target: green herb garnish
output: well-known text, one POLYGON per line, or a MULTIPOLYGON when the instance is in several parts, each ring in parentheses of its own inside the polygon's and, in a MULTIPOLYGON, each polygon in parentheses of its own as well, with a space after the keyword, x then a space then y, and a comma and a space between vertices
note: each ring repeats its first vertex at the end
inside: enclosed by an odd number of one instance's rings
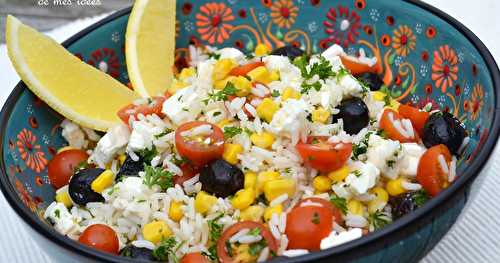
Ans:
POLYGON ((429 197, 427 193, 424 189, 422 189, 414 193, 413 194, 412 199, 413 197, 414 203, 418 206, 416 207, 421 207, 423 204, 429 200, 429 197))
POLYGON ((233 137, 241 133, 243 130, 242 128, 238 127, 229 126, 225 126, 224 129, 224 135, 225 139, 228 139, 233 137))
POLYGON ((260 235, 261 231, 261 229, 257 227, 252 229, 248 232, 248 235, 256 236, 260 235))
POLYGON ((248 253, 252 256, 258 256, 261 252, 267 245, 267 243, 265 239, 263 239, 258 242, 250 244, 249 247, 248 253))
POLYGON ((272 97, 279 97, 280 95, 279 91, 277 90, 273 90, 271 94, 272 97))
POLYGON ((345 198, 343 198, 336 196, 331 196, 330 198, 330 202, 334 205, 339 209, 340 209, 343 214, 347 214, 348 209, 347 208, 347 202, 345 198))
POLYGON ((54 212, 55 217, 60 218, 60 210, 58 209, 57 208, 54 212))
POLYGON ((171 238, 163 239, 161 242, 152 252, 153 257, 157 260, 160 261, 169 261, 169 260, 175 263, 179 262, 179 260, 175 254, 174 248, 175 248, 177 242, 176 241, 174 237, 169 237, 171 238))
POLYGON ((154 167, 145 164, 144 167, 145 175, 143 179, 143 183, 150 188, 154 185, 158 185, 164 191, 168 189, 169 188, 174 186, 173 181, 174 174, 160 167, 154 167))
POLYGON ((209 59, 212 58, 216 59, 214 60, 219 60, 221 56, 221 54, 214 53, 210 52, 211 53, 207 53, 209 59))
POLYGON ((376 213, 370 214, 368 220, 375 230, 383 227, 388 224, 392 221, 390 217, 383 213, 384 212, 377 211, 376 213))
POLYGON ((221 90, 217 92, 208 94, 208 98, 204 99, 203 102, 207 105, 209 101, 224 101, 228 99, 228 96, 235 95, 238 91, 238 90, 234 85, 233 83, 229 82, 228 82, 225 87, 221 90))
POLYGON ((155 146, 154 145, 151 149, 147 149, 147 148, 140 151, 139 152, 138 154, 141 156, 144 163, 150 163, 153 158, 157 155, 158 155, 158 152, 155 146))

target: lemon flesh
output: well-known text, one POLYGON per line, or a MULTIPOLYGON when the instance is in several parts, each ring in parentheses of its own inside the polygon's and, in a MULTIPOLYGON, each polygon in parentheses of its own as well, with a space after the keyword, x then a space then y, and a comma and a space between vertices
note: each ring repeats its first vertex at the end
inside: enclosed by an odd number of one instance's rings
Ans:
POLYGON ((33 92, 55 110, 67 118, 83 126, 97 130, 104 131, 120 122, 116 113, 121 108, 138 98, 137 94, 110 76, 83 62, 51 38, 22 23, 12 15, 7 17, 6 35, 8 54, 17 72, 28 87, 33 92))
POLYGON ((130 81, 135 91, 143 97, 149 97, 161 95, 165 92, 171 83, 173 76, 172 68, 174 63, 175 41, 175 17, 176 13, 175 0, 136 0, 133 7, 128 23, 126 33, 126 60, 130 81))

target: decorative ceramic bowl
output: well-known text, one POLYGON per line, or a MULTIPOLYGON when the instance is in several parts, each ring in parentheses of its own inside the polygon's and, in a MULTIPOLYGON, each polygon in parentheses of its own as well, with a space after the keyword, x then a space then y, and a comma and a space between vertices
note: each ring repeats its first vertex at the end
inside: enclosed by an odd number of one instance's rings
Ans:
MULTIPOLYGON (((352 55, 363 51, 369 56, 376 56, 383 69, 382 74, 389 94, 398 100, 421 106, 431 103, 437 108, 449 111, 465 123, 471 140, 458 162, 458 180, 446 190, 416 211, 365 237, 334 248, 291 259, 278 257, 277 261, 303 261, 412 262, 418 261, 436 244, 452 225, 464 206, 471 183, 484 167, 498 138, 500 123, 499 105, 500 73, 490 53, 476 36, 457 21, 437 9, 418 1, 370 0, 256 0, 252 1, 242 0, 179 0, 177 11, 176 65, 184 65, 188 45, 234 46, 247 52, 252 51, 258 43, 265 43, 275 47, 288 43, 313 53, 320 52, 331 44, 340 44, 352 55)), ((2 110, 0 131, 1 155, 1 188, 8 201, 46 252, 51 256, 65 263, 70 259, 88 262, 116 262, 129 260, 90 249, 57 233, 42 217, 45 208, 54 200, 54 190, 47 178, 47 164, 58 148, 64 145, 59 126, 63 118, 32 94, 21 81, 11 94, 2 110)), ((128 81, 124 55, 124 36, 130 9, 125 9, 93 25, 64 42, 64 46, 84 61, 104 71, 127 85, 128 81)))

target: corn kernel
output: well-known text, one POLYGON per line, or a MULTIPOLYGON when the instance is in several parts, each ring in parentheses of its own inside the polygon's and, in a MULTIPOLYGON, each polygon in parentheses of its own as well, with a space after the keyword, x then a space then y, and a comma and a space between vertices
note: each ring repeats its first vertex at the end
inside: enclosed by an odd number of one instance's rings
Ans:
POLYGON ((264 215, 264 220, 267 222, 271 219, 273 214, 275 214, 280 215, 283 211, 283 206, 280 204, 277 205, 272 207, 269 207, 265 208, 264 215))
POLYGON ((328 176, 320 175, 321 176, 316 176, 313 180, 313 186, 315 190, 321 193, 331 190, 332 182, 332 181, 328 176))
POLYGON ((115 177, 114 173, 110 170, 106 170, 100 174, 91 184, 91 188, 94 192, 99 193, 100 193, 105 189, 109 187, 114 183, 115 177))
POLYGON ((394 180, 389 180, 386 185, 386 189, 389 195, 394 196, 396 196, 406 192, 406 191, 402 186, 402 182, 405 180, 402 178, 398 178, 394 180))
POLYGON ((210 210, 211 207, 217 202, 217 198, 203 191, 199 191, 195 198, 195 210, 199 213, 203 214, 210 210))
POLYGON ((381 101, 384 102, 386 101, 386 97, 389 96, 389 102, 390 102, 388 106, 390 108, 397 111, 399 107, 400 103, 396 100, 391 97, 387 94, 383 92, 379 91, 372 91, 371 94, 373 99, 377 101, 381 101))
POLYGON ((333 171, 328 174, 328 177, 334 182, 332 183, 337 183, 341 182, 347 177, 350 172, 350 170, 348 166, 346 165, 341 168, 337 170, 333 171))
POLYGON ((55 198, 56 202, 61 203, 62 203, 68 208, 74 205, 69 195, 67 186, 64 186, 56 191, 56 196, 55 198))
POLYGON ((258 222, 260 222, 264 214, 264 208, 258 205, 254 205, 247 208, 240 213, 240 218, 242 221, 247 220, 258 222))
POLYGON ((144 239, 149 241, 155 244, 159 243, 161 240, 170 237, 172 234, 172 232, 168 226, 164 221, 153 221, 153 222, 146 224, 143 228, 142 232, 144 239))
POLYGON ((284 101, 288 100, 289 99, 295 99, 297 100, 301 98, 301 93, 292 88, 285 88, 281 97, 281 100, 284 101))
POLYGON ((230 72, 232 69, 238 65, 237 62, 233 59, 220 59, 214 65, 212 77, 213 81, 221 80, 225 78, 230 72))
POLYGON ((76 149, 76 148, 69 146, 64 146, 66 147, 59 148, 57 152, 58 154, 65 151, 70 150, 76 149))
POLYGON ((234 197, 231 201, 232 204, 234 208, 241 210, 243 210, 247 208, 254 202, 256 197, 255 194, 255 190, 252 188, 245 188, 247 189, 242 189, 237 192, 236 193, 234 197))
POLYGON ((196 71, 194 67, 191 67, 187 68, 183 68, 180 73, 178 77, 178 79, 182 81, 186 81, 189 78, 195 75, 196 73, 196 71))
POLYGON ((264 172, 260 172, 257 177, 256 188, 257 192, 257 196, 258 195, 262 192, 264 188, 264 184, 269 181, 278 179, 279 177, 280 179, 280 175, 278 172, 272 171, 266 171, 264 172))
POLYGON ((252 70, 248 73, 246 74, 255 82, 259 82, 263 84, 267 84, 272 81, 271 80, 270 77, 270 73, 265 66, 260 66, 252 70))
POLYGON ((229 119, 224 119, 222 120, 218 123, 217 124, 218 127, 222 129, 223 127, 231 124, 233 122, 229 119))
POLYGON ((224 151, 222 156, 224 160, 233 165, 238 163, 238 154, 241 154, 244 150, 244 149, 241 145, 237 144, 233 144, 228 143, 224 144, 224 151))
POLYGON ((386 190, 381 187, 374 187, 370 192, 375 195, 375 198, 381 200, 385 202, 387 202, 389 198, 389 196, 386 190))
POLYGON ((252 87, 252 83, 246 78, 243 76, 239 76, 237 77, 231 81, 234 85, 237 90, 238 90, 236 93, 237 96, 242 97, 246 96, 249 94, 252 87))
POLYGON ((244 175, 244 188, 247 189, 249 188, 256 189, 257 183, 257 174, 253 172, 246 172, 244 175))
POLYGON ((363 215, 364 209, 363 210, 363 205, 360 201, 352 199, 347 204, 348 211, 352 214, 357 215, 363 215))
POLYGON ((124 163, 126 159, 126 155, 124 154, 120 154, 118 157, 118 158, 120 165, 124 165, 122 164, 124 163))
POLYGON ((182 203, 180 202, 172 201, 169 208, 169 216, 173 221, 178 222, 183 218, 182 205, 182 203))
POLYGON ((269 202, 276 198, 277 197, 286 193, 290 197, 291 197, 295 194, 296 188, 296 183, 294 179, 288 178, 284 178, 282 179, 278 179, 267 181, 264 185, 264 193, 266 198, 269 202))
POLYGON ((250 137, 251 142, 258 147, 266 149, 271 147, 275 140, 274 136, 270 133, 266 132, 264 132, 257 134, 258 133, 253 133, 250 137))
POLYGON ((255 56, 259 57, 264 56, 268 54, 270 50, 269 49, 265 44, 260 43, 260 44, 257 45, 255 49, 255 56))
POLYGON ((271 70, 269 77, 270 81, 276 81, 280 80, 280 75, 278 71, 277 70, 273 70, 272 72, 271 70))
POLYGON ((214 89, 219 90, 221 90, 225 88, 228 82, 232 82, 237 78, 234 76, 229 76, 221 80, 218 80, 214 81, 214 89))
POLYGON ((233 252, 235 255, 234 259, 231 260, 234 262, 257 262, 258 256, 259 255, 254 253, 255 255, 250 254, 250 245, 248 244, 241 244, 237 246, 235 245, 231 245, 234 247, 233 252))
POLYGON ((314 122, 321 123, 325 124, 330 116, 330 112, 327 110, 321 107, 320 107, 317 109, 312 111, 312 121, 314 122))
POLYGON ((372 214, 383 209, 386 206, 387 202, 380 199, 373 199, 368 202, 368 212, 372 214))
POLYGON ((178 91, 188 86, 189 84, 186 83, 181 81, 175 80, 173 80, 169 88, 168 86, 167 92, 172 95, 176 93, 178 91))
POLYGON ((278 104, 276 104, 273 100, 269 98, 265 98, 258 106, 256 109, 257 113, 258 116, 268 122, 271 122, 274 115, 279 108, 278 104))

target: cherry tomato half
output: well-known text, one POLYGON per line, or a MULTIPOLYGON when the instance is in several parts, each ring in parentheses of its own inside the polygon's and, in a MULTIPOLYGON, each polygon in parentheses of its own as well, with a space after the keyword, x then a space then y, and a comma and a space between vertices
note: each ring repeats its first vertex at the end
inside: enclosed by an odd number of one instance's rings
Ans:
POLYGON ((305 163, 322 172, 328 172, 336 170, 342 167, 346 163, 350 156, 352 151, 352 143, 328 143, 328 137, 324 136, 310 136, 306 143, 300 142, 295 146, 305 163))
POLYGON ((332 212, 334 218, 332 219, 338 224, 342 224, 344 220, 343 219, 342 214, 340 209, 335 206, 330 202, 324 199, 316 197, 309 197, 311 198, 306 198, 300 201, 300 202, 295 206, 300 207, 302 203, 309 202, 318 203, 322 205, 324 207, 329 208, 332 212))
POLYGON ((400 105, 398 111, 400 115, 404 118, 408 119, 411 121, 413 126, 421 137, 423 133, 423 129, 426 122, 430 115, 429 112, 423 111, 421 111, 417 108, 407 105, 402 105, 404 104, 400 105))
POLYGON ((232 69, 229 74, 229 75, 236 76, 244 76, 251 71, 256 68, 261 66, 265 66, 265 63, 263 62, 254 62, 252 63, 246 64, 232 69))
POLYGON ((183 173, 182 176, 177 176, 179 175, 174 176, 173 179, 174 185, 178 185, 182 186, 183 183, 188 180, 195 176, 195 175, 199 173, 200 168, 198 167, 196 167, 188 163, 187 163, 180 165, 180 169, 181 169, 183 173))
POLYGON ((323 206, 295 206, 287 215, 287 220, 285 232, 289 240, 287 249, 306 249, 311 251, 315 251, 320 249, 321 240, 329 235, 332 230, 333 216, 333 211, 331 207, 323 206))
POLYGON ((350 71, 352 75, 360 75, 360 74, 369 72, 378 73, 379 69, 377 64, 370 66, 368 64, 359 62, 358 63, 357 58, 346 55, 344 55, 340 56, 343 65, 350 71))
POLYGON ((178 153, 183 157, 189 159, 192 164, 196 166, 201 166, 211 161, 219 158, 222 156, 224 149, 224 135, 222 130, 217 125, 202 121, 194 121, 185 123, 178 127, 175 133, 175 142, 178 153), (184 132, 202 125, 210 125, 212 128, 212 133, 207 136, 195 136, 195 138, 185 137, 181 135, 184 132))
POLYGON ((162 108, 163 103, 166 99, 166 97, 158 96, 153 98, 150 103, 142 105, 138 105, 130 104, 126 106, 119 110, 117 114, 122 121, 126 124, 130 123, 129 122, 129 118, 132 116, 136 118, 138 114, 148 115, 155 114, 159 116, 159 117, 163 117, 162 108))
POLYGON ((118 254, 119 248, 119 241, 117 235, 113 229, 106 225, 100 224, 95 224, 86 228, 81 235, 79 239, 79 242, 96 249, 106 252, 114 254, 118 254))
POLYGON ((51 184, 57 189, 63 186, 68 184, 71 177, 74 173, 78 166, 87 161, 89 157, 85 151, 77 149, 69 149, 61 152, 55 155, 53 159, 48 163, 48 176, 51 184))
POLYGON ((234 224, 224 231, 221 236, 217 242, 217 254, 221 263, 234 262, 232 257, 228 255, 226 247, 226 242, 234 235, 241 230, 246 228, 251 229, 260 228, 260 234, 266 241, 268 247, 272 252, 277 253, 278 245, 275 240, 271 233, 263 224, 252 221, 243 221, 234 224))
POLYGON ((448 168, 452 158, 452 156, 446 145, 440 144, 432 147, 427 150, 422 156, 420 160, 418 165, 416 179, 428 193, 432 196, 438 195, 441 191, 449 186, 448 178, 448 174, 444 172, 438 159, 438 155, 443 155, 448 168))
POLYGON ((400 129, 404 129, 406 132, 406 128, 402 124, 402 118, 399 113, 389 108, 386 108, 383 113, 380 120, 380 127, 385 133, 389 139, 396 140, 400 141, 402 143, 417 142, 419 139, 418 134, 414 128, 413 132, 413 136, 409 136, 401 133, 399 129, 397 129, 395 125, 399 125, 400 129))
POLYGON ((184 255, 180 261, 180 263, 210 263, 210 261, 204 256, 200 253, 198 252, 195 252, 191 253, 184 255))

